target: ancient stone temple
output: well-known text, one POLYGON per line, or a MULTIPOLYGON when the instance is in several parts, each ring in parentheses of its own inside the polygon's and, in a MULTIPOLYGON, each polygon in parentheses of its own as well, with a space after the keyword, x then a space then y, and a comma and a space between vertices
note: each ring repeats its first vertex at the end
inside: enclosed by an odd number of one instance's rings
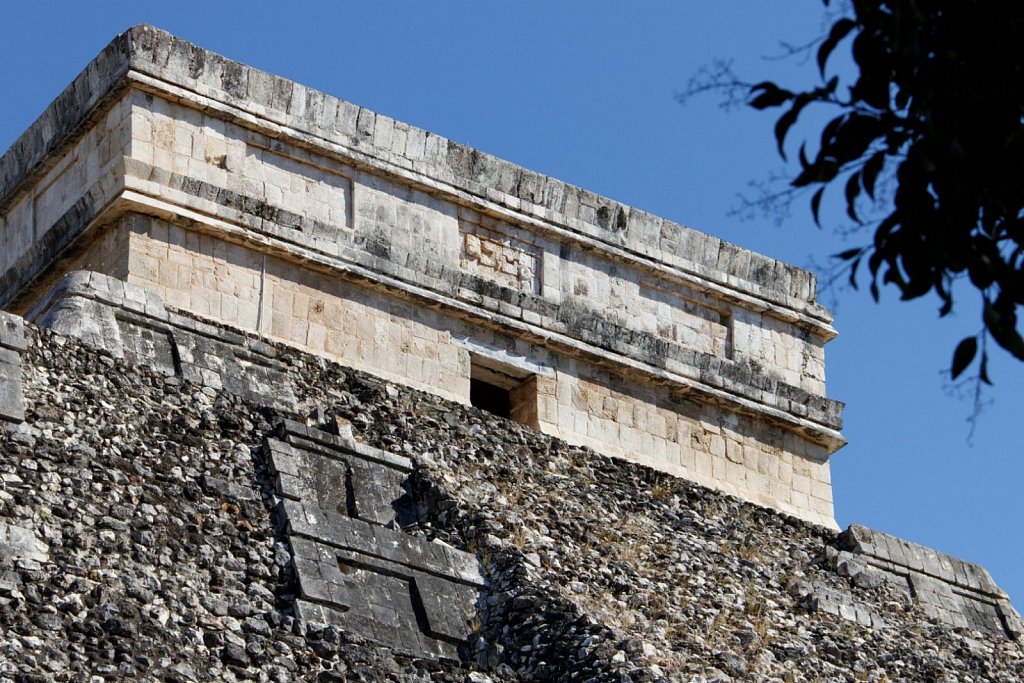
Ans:
POLYGON ((834 336, 828 312, 816 303, 813 275, 282 79, 229 61, 148 27, 127 32, 103 52, 5 156, 0 171, 3 208, 0 305, 35 320, 53 316, 52 307, 69 305, 47 293, 64 274, 87 269, 138 287, 169 310, 275 340, 462 403, 477 403, 549 434, 667 472, 821 524, 834 526, 828 458, 842 443, 839 403, 825 397, 824 344, 834 336))
MULTIPOLYGON (((320 660, 285 654, 301 646, 336 664, 349 633, 421 661, 454 662, 541 678, 627 668, 650 680, 709 656, 673 643, 669 625, 701 591, 681 578, 705 571, 716 552, 735 565, 718 583, 759 564, 792 574, 784 581, 750 577, 739 603, 839 621, 907 654, 918 647, 900 624, 928 620, 998 641, 970 664, 1015 676, 1001 652, 1022 633, 1018 614, 984 569, 860 526, 836 535, 828 458, 842 446, 840 403, 825 396, 824 346, 835 334, 811 274, 210 52, 147 25, 117 36, 0 159, 0 396, 4 453, 0 519, 0 602, 17 620, 31 581, 54 582, 49 592, 82 596, 24 618, 64 633, 81 666, 113 651, 111 672, 130 676, 142 664, 117 655, 120 639, 146 632, 146 617, 178 625, 194 641, 190 664, 164 653, 169 680, 241 677, 258 667, 310 673, 320 660), (630 636, 652 612, 619 621, 635 605, 627 590, 675 595, 654 635, 630 636), (155 553, 153 568, 115 582, 95 548, 123 553, 128 567, 155 553), (557 573, 634 538, 588 578, 557 573), (644 558, 666 533, 679 545, 666 556, 644 558), (112 595, 139 606, 132 618, 116 616, 112 595), (604 508, 617 511, 602 531, 585 526, 604 508), (199 576, 179 597, 155 586, 184 581, 199 576), (559 632, 538 631, 529 616, 543 613, 559 632), (42 512, 22 496, 33 487, 45 492, 42 512), (648 578, 607 580, 626 566, 648 578), (658 642, 599 649, 597 642, 658 642), (121 501, 104 513, 103 490, 121 501), (559 557, 586 531, 586 545, 559 557), (544 522, 527 511, 549 506, 544 522)), ((780 674, 785 667, 724 658, 715 664, 741 677, 750 665, 780 674)), ((719 608, 708 633, 733 618, 719 608)))

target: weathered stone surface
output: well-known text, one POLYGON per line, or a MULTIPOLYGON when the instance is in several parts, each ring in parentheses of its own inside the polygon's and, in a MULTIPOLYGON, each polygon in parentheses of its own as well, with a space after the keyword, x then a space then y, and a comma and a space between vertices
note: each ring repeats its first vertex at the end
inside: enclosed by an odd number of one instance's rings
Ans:
MULTIPOLYGON (((296 397, 297 409, 275 407, 273 391, 260 402, 120 359, 73 339, 27 325, 24 359, 26 422, 0 437, 0 523, 30 531, 49 546, 47 558, 21 564, 0 552, 0 681, 70 679, 92 676, 170 680, 345 680, 462 681, 472 672, 480 680, 706 680, 728 675, 756 680, 919 680, 940 675, 956 681, 1018 681, 1024 674, 1020 640, 934 620, 906 590, 887 581, 862 585, 864 555, 841 550, 835 533, 620 460, 614 460, 481 412, 298 353, 279 354, 285 368, 281 387, 296 397), (283 472, 297 452, 316 459, 341 451, 408 474, 413 495, 417 521, 400 529, 348 517, 348 528, 367 531, 338 545, 289 532, 280 506, 298 502, 279 496, 266 442, 276 444, 283 472), (411 656, 416 634, 391 647, 360 638, 354 630, 374 623, 330 625, 329 604, 305 598, 326 586, 331 601, 355 606, 341 615, 359 614, 371 595, 384 607, 409 609, 414 578, 431 639, 455 631, 463 615, 428 597, 445 593, 434 582, 449 570, 413 572, 409 560, 387 555, 398 537, 423 541, 441 567, 459 566, 451 549, 472 550, 484 579, 465 662, 411 656), (357 577, 369 558, 377 588, 367 594, 302 580, 306 568, 337 580, 343 560, 357 577), (857 619, 858 611, 884 617, 886 629, 857 619), (268 432, 281 420, 291 420, 290 434, 268 432), (814 587, 815 603, 801 596, 804 584, 814 587)), ((397 634, 377 631, 374 638, 395 643, 397 634)))
POLYGON ((24 321, 21 317, 2 312, 0 312, 0 348, 5 348, 20 353, 24 351, 27 347, 24 331, 24 321))
POLYGON ((24 402, 22 385, 21 354, 26 348, 23 325, 23 321, 20 317, 0 312, 0 420, 17 423, 24 419, 24 402))
POLYGON ((791 590, 794 595, 802 599, 802 605, 812 612, 823 612, 841 617, 849 621, 855 622, 863 626, 877 629, 886 627, 885 620, 876 612, 870 608, 857 602, 847 591, 837 590, 827 585, 814 582, 797 582, 791 590))
MULTIPOLYGON (((840 403, 824 395, 824 344, 834 336, 829 314, 815 302, 813 275, 243 65, 142 25, 117 38, 0 162, 0 303, 16 310, 38 309, 52 282, 73 269, 91 270, 145 289, 172 313, 214 320, 462 403, 472 403, 474 382, 497 379, 509 393, 513 418, 577 444, 636 461, 834 528, 828 456, 843 444, 840 403)), ((235 374, 189 362, 185 340, 165 335, 165 326, 119 339, 123 325, 91 301, 100 297, 65 297, 49 306, 47 324, 118 353, 157 352, 153 362, 182 374, 197 368, 212 388, 216 375, 240 382, 235 374)), ((197 350, 215 367, 215 354, 197 350)), ((259 356, 236 359, 259 366, 259 356)))
POLYGON ((0 522, 0 553, 14 562, 25 566, 26 562, 30 564, 35 563, 46 562, 49 557, 47 544, 40 540, 33 529, 7 524, 0 522))
POLYGON ((835 534, 827 457, 841 444, 840 404, 825 397, 823 346, 834 334, 809 274, 207 52, 150 27, 137 27, 117 38, 0 161, 0 299, 44 328, 0 315, 0 413, 13 424, 0 432, 0 682, 57 680, 720 681, 904 680, 1017 681, 1024 679, 1020 618, 984 569, 861 527, 835 534), (510 422, 469 406, 474 379, 508 392, 510 422))
POLYGON ((67 336, 77 337, 93 347, 106 351, 113 357, 148 366, 170 377, 185 379, 216 389, 224 388, 238 395, 255 398, 274 392, 275 403, 289 405, 295 401, 282 381, 284 366, 277 356, 277 350, 258 339, 167 311, 157 293, 96 272, 74 271, 64 276, 53 289, 28 315, 41 325, 67 336))
POLYGON ((418 521, 411 476, 413 465, 408 459, 290 421, 283 421, 275 436, 264 441, 264 453, 276 474, 283 518, 287 522, 302 601, 295 607, 302 620, 334 625, 396 648, 424 656, 458 659, 460 646, 465 652, 478 597, 484 585, 477 558, 439 543, 431 543, 400 531, 418 521))
POLYGON ((887 534, 858 525, 851 525, 839 538, 842 547, 866 559, 866 564, 880 571, 885 578, 909 590, 928 615, 955 626, 968 627, 1018 639, 1024 632, 1020 617, 1012 607, 1007 596, 995 583, 985 568, 887 534))

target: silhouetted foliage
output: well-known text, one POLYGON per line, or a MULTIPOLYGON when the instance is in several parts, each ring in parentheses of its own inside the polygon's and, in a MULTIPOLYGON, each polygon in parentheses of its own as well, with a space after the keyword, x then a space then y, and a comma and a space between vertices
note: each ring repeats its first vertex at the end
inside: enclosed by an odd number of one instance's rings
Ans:
POLYGON ((862 265, 868 271, 871 295, 878 299, 880 283, 896 286, 905 301, 933 292, 941 299, 940 316, 954 310, 953 284, 966 279, 984 300, 981 331, 961 341, 954 352, 950 373, 955 380, 977 357, 979 381, 988 383, 986 343, 989 336, 1020 361, 1024 359, 1024 345, 1018 313, 1024 299, 1024 111, 1024 3, 983 0, 851 0, 819 40, 790 52, 814 53, 821 81, 811 88, 790 90, 770 80, 751 85, 735 78, 726 62, 702 71, 691 83, 687 95, 716 88, 756 109, 781 109, 774 130, 780 154, 786 160, 787 138, 798 118, 812 105, 828 105, 838 111, 822 128, 816 151, 809 154, 806 140, 798 147, 798 171, 789 180, 788 192, 768 198, 792 198, 796 190, 807 189, 815 222, 826 188, 841 187, 848 217, 857 225, 872 227, 871 241, 836 255, 845 265, 854 288, 862 265), (848 83, 831 68, 840 48, 849 47, 856 66, 855 81, 848 83))

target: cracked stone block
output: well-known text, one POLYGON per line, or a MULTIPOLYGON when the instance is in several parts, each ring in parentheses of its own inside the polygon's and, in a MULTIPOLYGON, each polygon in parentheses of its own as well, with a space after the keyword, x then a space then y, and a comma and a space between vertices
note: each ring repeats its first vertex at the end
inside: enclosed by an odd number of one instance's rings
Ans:
POLYGON ((22 384, 20 363, 11 363, 0 358, 0 419, 11 422, 19 423, 25 419, 25 407, 22 384))
POLYGON ((792 594, 800 599, 801 603, 811 611, 818 611, 838 616, 849 621, 858 623, 864 626, 877 629, 886 628, 886 623, 880 616, 868 607, 856 601, 854 597, 850 594, 816 582, 800 581, 791 590, 792 594))
POLYGON ((76 296, 58 299, 36 323, 41 327, 48 328, 59 334, 80 339, 89 345, 106 351, 116 358, 124 358, 124 346, 122 342, 120 328, 115 317, 113 308, 101 302, 76 296))
POLYGON ((0 348, 6 348, 20 353, 27 349, 27 342, 24 333, 24 320, 19 316, 0 311, 0 348))

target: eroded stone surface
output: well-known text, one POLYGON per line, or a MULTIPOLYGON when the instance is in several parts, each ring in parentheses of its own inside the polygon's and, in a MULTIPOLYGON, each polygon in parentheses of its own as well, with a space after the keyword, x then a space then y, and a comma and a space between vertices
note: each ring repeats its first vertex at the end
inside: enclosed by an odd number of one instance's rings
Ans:
POLYGON ((918 544, 858 525, 851 525, 840 537, 841 547, 866 559, 866 564, 880 571, 885 578, 905 588, 920 603, 927 614, 955 626, 972 628, 1017 639, 1024 634, 1024 628, 1019 616, 1010 604, 1007 595, 995 584, 986 568, 936 551, 918 544))
POLYGON ((287 420, 264 443, 265 453, 276 474, 278 492, 284 499, 281 509, 288 528, 302 600, 296 603, 296 614, 306 621, 335 625, 385 644, 421 655, 458 659, 460 646, 465 653, 478 598, 484 583, 477 558, 441 543, 433 543, 402 533, 402 528, 416 523, 417 515, 410 476, 414 467, 408 459, 287 420))
POLYGON ((22 387, 21 354, 26 348, 23 325, 23 319, 0 311, 0 420, 15 423, 21 422, 24 418, 24 400, 22 387))
POLYGON ((153 292, 96 272, 75 271, 63 277, 30 314, 43 326, 67 336, 75 337, 118 358, 154 368, 165 375, 190 380, 215 389, 225 388, 238 395, 260 398, 272 393, 276 404, 288 405, 294 402, 294 397, 282 380, 285 367, 278 357, 278 350, 260 340, 167 311, 160 297, 153 292))
POLYGON ((151 27, 136 27, 114 41, 0 160, 0 299, 51 330, 0 315, 0 400, 12 427, 0 433, 0 682, 103 677, 214 680, 470 680, 1022 680, 1021 620, 984 570, 857 526, 838 538, 833 527, 828 457, 841 443, 840 404, 824 396, 823 345, 834 335, 829 314, 816 303, 812 275, 194 47, 151 27), (468 407, 470 378, 500 381, 517 402, 509 414, 548 435, 468 407))
MULTIPOLYGON (((1024 677, 1020 640, 939 621, 893 582, 868 580, 882 571, 862 567, 864 556, 841 550, 835 533, 635 464, 609 458, 476 410, 295 352, 282 353, 282 386, 297 398, 295 409, 274 405, 274 392, 260 400, 161 372, 28 324, 23 364, 27 420, 15 430, 0 434, 0 523, 30 531, 49 546, 47 560, 26 564, 0 552, 0 682, 92 677, 215 681, 278 680, 464 681, 469 674, 498 681, 583 678, 612 681, 751 679, 806 681, 847 679, 1017 681, 1024 677), (263 440, 282 418, 346 434, 345 420, 376 463, 387 452, 412 461, 419 520, 395 533, 473 551, 487 579, 466 661, 416 657, 407 648, 378 645, 348 630, 300 619, 301 589, 263 440), (885 629, 800 597, 802 581, 836 601, 884 615, 885 629)), ((331 438, 307 430, 306 440, 335 447, 331 438)))
MULTIPOLYGON (((118 37, 0 161, 0 302, 21 312, 33 307, 63 273, 85 268, 143 288, 171 311, 212 320, 468 404, 472 379, 504 358, 547 370, 533 377, 516 376, 511 415, 545 432, 834 527, 828 457, 843 444, 839 403, 825 396, 824 344, 834 336, 829 314, 815 300, 813 275, 300 86, 217 56, 145 25, 118 37)), ((144 345, 174 351, 161 332, 123 340, 102 307, 79 298, 53 307, 49 325, 115 348, 144 345)))
POLYGON ((0 553, 14 562, 24 566, 37 567, 39 562, 46 562, 49 558, 48 547, 46 543, 41 540, 33 529, 14 525, 10 525, 0 522, 0 553))

